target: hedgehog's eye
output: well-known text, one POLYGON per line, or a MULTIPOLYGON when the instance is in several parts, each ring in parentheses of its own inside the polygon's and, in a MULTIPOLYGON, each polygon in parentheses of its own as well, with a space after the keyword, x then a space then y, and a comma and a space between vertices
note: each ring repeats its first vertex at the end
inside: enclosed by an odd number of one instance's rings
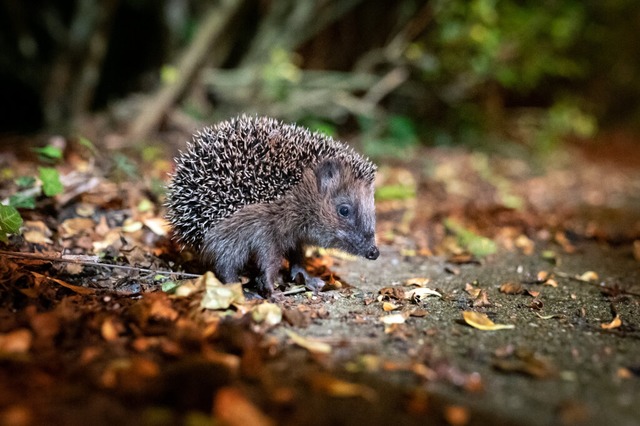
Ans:
POLYGON ((347 217, 349 216, 351 212, 351 207, 348 205, 344 204, 339 206, 338 207, 338 214, 342 217, 347 217))

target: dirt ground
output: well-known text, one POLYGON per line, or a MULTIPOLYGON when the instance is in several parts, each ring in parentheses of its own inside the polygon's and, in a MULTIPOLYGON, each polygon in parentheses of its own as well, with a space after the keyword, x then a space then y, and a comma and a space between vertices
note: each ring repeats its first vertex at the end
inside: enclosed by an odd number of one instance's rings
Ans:
MULTIPOLYGON (((363 424, 536 425, 639 425, 640 417, 640 174, 636 164, 623 164, 584 149, 579 159, 563 160, 542 170, 523 161, 452 150, 431 150, 415 162, 382 167, 379 185, 410 196, 379 197, 378 234, 382 254, 375 262, 316 252, 308 266, 333 284, 326 292, 278 292, 272 300, 235 301, 229 308, 203 309, 201 302, 211 287, 171 280, 155 272, 169 269, 202 272, 201 268, 154 230, 154 221, 163 213, 145 178, 120 184, 104 177, 94 188, 39 201, 34 210, 21 210, 30 233, 12 237, 0 260, 0 423, 10 425, 138 424, 151 425, 257 424, 359 425, 363 424), (86 263, 61 262, 19 256, 21 252, 52 256, 64 250, 86 263), (112 269, 103 263, 122 265, 131 269, 112 269)), ((68 152, 62 169, 81 169, 68 152)), ((14 190, 7 183, 3 198, 14 190)))

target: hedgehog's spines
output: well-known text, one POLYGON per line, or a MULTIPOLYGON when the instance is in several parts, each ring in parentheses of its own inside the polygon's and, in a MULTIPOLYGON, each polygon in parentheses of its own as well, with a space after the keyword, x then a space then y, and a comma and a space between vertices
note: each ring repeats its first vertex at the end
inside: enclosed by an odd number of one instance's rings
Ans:
POLYGON ((256 203, 271 203, 280 198, 300 182, 303 171, 328 158, 337 158, 350 168, 356 177, 372 184, 376 168, 368 159, 361 156, 352 149, 328 136, 291 124, 285 124, 272 118, 242 115, 209 127, 198 130, 176 159, 176 168, 169 186, 167 200, 168 218, 174 227, 176 237, 180 243, 199 249, 202 244, 205 232, 222 219, 230 216, 244 206, 256 203))

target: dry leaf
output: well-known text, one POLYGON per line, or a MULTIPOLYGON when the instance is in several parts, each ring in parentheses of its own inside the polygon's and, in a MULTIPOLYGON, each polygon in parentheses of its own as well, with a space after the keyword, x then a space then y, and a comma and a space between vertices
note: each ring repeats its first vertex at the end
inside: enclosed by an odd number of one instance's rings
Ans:
POLYGON ((566 253, 571 254, 575 252, 576 250, 575 246, 571 243, 563 231, 558 231, 555 235, 555 239, 557 243, 561 246, 566 253))
POLYGON ((400 300, 404 298, 404 289, 401 287, 385 287, 379 290, 379 292, 380 296, 385 297, 396 299, 400 300))
POLYGON ((61 225, 61 237, 66 238, 71 237, 77 235, 82 232, 88 232, 93 230, 95 226, 93 219, 79 217, 65 220, 61 225))
POLYGON ((155 217, 151 218, 147 218, 143 220, 143 224, 149 228, 154 234, 159 236, 163 236, 167 235, 169 229, 170 229, 169 225, 165 219, 160 217, 155 217))
POLYGON ((553 365, 550 360, 533 352, 525 350, 517 349, 512 355, 507 358, 501 359, 494 359, 492 365, 499 370, 507 372, 513 372, 525 374, 537 378, 547 378, 557 375, 557 370, 553 365))
POLYGON ((486 290, 482 289, 480 292, 478 297, 474 300, 473 305, 475 307, 480 307, 491 306, 492 304, 488 299, 488 294, 486 290))
POLYGON ((401 306, 388 302, 384 302, 382 306, 383 310, 387 312, 392 311, 399 308, 401 306))
POLYGON ((234 303, 245 303, 245 298, 242 289, 242 283, 226 284, 222 284, 215 276, 212 272, 206 272, 202 277, 198 278, 196 286, 205 288, 205 293, 201 301, 201 308, 216 310, 229 308, 234 303))
POLYGON ((619 367, 616 373, 616 376, 621 379, 629 379, 633 378, 633 374, 631 370, 625 367, 619 367))
POLYGON ((122 227, 122 231, 126 233, 133 233, 138 231, 143 228, 143 223, 139 221, 134 220, 130 218, 127 218, 124 222, 122 227))
POLYGON ((406 286, 411 286, 424 287, 430 282, 430 278, 414 277, 416 278, 411 278, 406 280, 404 284, 406 286))
POLYGON ((588 271, 577 277, 577 278, 582 281, 588 282, 597 281, 599 277, 597 273, 593 271, 588 271))
POLYGON ((96 209, 94 205, 86 203, 78 203, 76 207, 75 208, 76 213, 78 216, 88 218, 94 215, 96 209))
POLYGON ((33 340, 32 332, 27 329, 17 329, 15 330, 4 334, 0 334, 0 354, 20 354, 29 351, 33 340))
POLYGON ((306 338, 290 330, 285 329, 285 333, 292 339, 294 343, 312 353, 321 354, 329 354, 332 350, 331 346, 328 344, 314 339, 306 338))
POLYGON ((528 306, 530 308, 536 310, 540 310, 544 307, 544 303, 539 299, 535 297, 534 298, 528 306))
POLYGON ((471 283, 466 283, 465 286, 465 292, 466 292, 471 296, 474 298, 476 298, 480 295, 481 291, 482 290, 478 288, 473 286, 471 283))
POLYGON ((521 284, 517 283, 508 282, 503 284, 502 284, 499 289, 500 292, 507 294, 520 294, 524 293, 525 290, 521 284))
POLYGON ((48 228, 44 222, 40 221, 25 221, 23 226, 23 230, 22 235, 25 241, 36 244, 51 244, 54 242, 49 238, 52 234, 52 231, 48 228))
POLYGON ((486 314, 479 313, 474 311, 464 311, 462 314, 465 322, 469 325, 477 329, 484 330, 490 330, 512 329, 516 326, 512 324, 497 324, 492 321, 486 314))
POLYGON ((197 279, 190 279, 188 280, 180 280, 178 285, 175 289, 174 296, 177 297, 185 297, 189 296, 195 292, 202 289, 201 287, 198 287, 197 279))
POLYGON ((540 294, 540 292, 539 291, 529 290, 525 290, 525 293, 535 298, 537 298, 540 294))
POLYGON ((64 267, 65 274, 66 273, 70 275, 77 275, 81 274, 84 270, 84 266, 82 264, 76 263, 67 263, 64 267))
POLYGON ((525 255, 529 255, 533 254, 535 247, 535 243, 525 235, 521 234, 516 238, 514 243, 516 247, 520 248, 525 255))
POLYGON ((622 325, 622 321, 618 315, 616 315, 614 319, 609 323, 603 323, 600 325, 602 329, 613 329, 618 328, 622 325))
POLYGON ((537 281, 542 282, 544 282, 550 278, 550 273, 547 271, 546 271, 542 270, 544 271, 539 271, 537 274, 537 281))
POLYGON ((95 290, 89 288, 73 285, 59 279, 43 275, 36 272, 30 271, 31 274, 35 277, 38 282, 41 282, 45 280, 49 280, 54 282, 60 285, 73 291, 78 294, 85 295, 90 295, 95 293, 95 290))
POLYGON ((257 323, 263 323, 269 326, 273 326, 279 324, 282 320, 282 312, 281 308, 277 305, 272 303, 265 302, 258 305, 254 307, 251 311, 252 319, 257 323))
POLYGON ((219 389, 215 396, 214 401, 213 413, 216 420, 223 424, 230 426, 243 426, 247 425, 264 426, 272 426, 276 424, 273 420, 268 417, 244 395, 242 391, 233 387, 224 387, 219 389))
POLYGON ((172 307, 171 302, 166 293, 162 293, 153 293, 145 295, 145 299, 150 299, 151 302, 148 313, 149 317, 162 320, 175 321, 179 316, 178 312, 172 307))
POLYGON ((428 311, 424 309, 420 308, 416 308, 411 311, 410 311, 409 315, 413 317, 424 317, 428 315, 428 311))
POLYGON ((328 374, 319 373, 314 375, 310 378, 312 386, 316 389, 324 392, 330 396, 334 397, 343 398, 361 397, 369 401, 376 399, 377 395, 374 390, 364 385, 341 380, 328 374))
POLYGON ((469 411, 466 407, 455 405, 449 405, 444 408, 443 414, 446 421, 448 425, 455 426, 464 426, 468 424, 470 419, 470 415, 469 411))
POLYGON ((386 325, 397 324, 401 324, 405 323, 406 319, 404 315, 399 313, 397 314, 393 314, 380 317, 380 321, 386 325))
POLYGON ((430 296, 443 297, 440 293, 435 290, 428 288, 421 287, 414 289, 405 292, 404 298, 415 302, 419 302, 425 299, 430 296))
POLYGON ((118 328, 115 324, 113 318, 108 318, 101 324, 101 334, 104 340, 108 342, 111 342, 117 339, 119 336, 118 328))
POLYGON ((101 215, 98 223, 95 227, 94 230, 99 237, 104 237, 111 229, 108 224, 106 215, 101 215))
POLYGON ((550 278, 546 280, 543 285, 548 286, 554 287, 554 288, 558 287, 558 284, 556 280, 552 278, 550 278))

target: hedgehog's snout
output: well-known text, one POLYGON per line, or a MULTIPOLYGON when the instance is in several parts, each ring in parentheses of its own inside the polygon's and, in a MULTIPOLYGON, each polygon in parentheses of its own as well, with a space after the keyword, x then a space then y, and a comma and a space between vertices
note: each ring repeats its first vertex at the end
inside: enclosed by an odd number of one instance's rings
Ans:
POLYGON ((366 258, 370 260, 374 260, 378 258, 379 256, 379 251, 377 247, 376 246, 372 246, 367 252, 365 255, 366 258))

